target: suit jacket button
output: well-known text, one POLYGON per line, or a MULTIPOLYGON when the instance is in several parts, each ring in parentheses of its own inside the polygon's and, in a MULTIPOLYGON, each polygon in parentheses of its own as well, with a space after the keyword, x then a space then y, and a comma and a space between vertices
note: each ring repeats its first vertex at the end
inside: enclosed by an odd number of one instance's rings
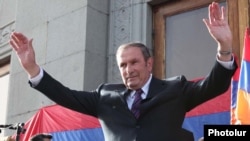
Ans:
POLYGON ((114 109, 116 109, 116 106, 114 105, 111 107, 114 109))

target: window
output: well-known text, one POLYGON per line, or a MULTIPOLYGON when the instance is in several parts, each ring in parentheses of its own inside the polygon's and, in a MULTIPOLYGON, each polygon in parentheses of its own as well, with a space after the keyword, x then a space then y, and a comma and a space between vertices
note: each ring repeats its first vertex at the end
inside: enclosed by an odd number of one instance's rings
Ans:
MULTIPOLYGON (((152 5, 153 9, 153 53, 155 57, 154 60, 155 60, 153 72, 155 77, 161 78, 165 78, 177 74, 183 74, 187 73, 187 77, 191 79, 203 75, 203 73, 199 72, 188 72, 191 70, 182 70, 188 68, 192 68, 192 66, 184 66, 181 64, 177 65, 180 67, 174 66, 174 60, 184 60, 189 63, 189 62, 185 60, 193 59, 189 61, 198 60, 201 58, 190 56, 190 54, 199 55, 206 55, 205 58, 210 58, 209 64, 215 56, 214 51, 211 50, 208 54, 204 53, 207 50, 200 50, 200 48, 193 48, 187 51, 187 48, 191 48, 191 46, 197 46, 214 42, 213 39, 209 39, 208 35, 203 34, 208 34, 204 25, 201 18, 207 15, 207 6, 214 0, 205 0, 193 2, 192 0, 180 0, 176 1, 172 0, 168 1, 161 0, 160 4, 156 5, 152 5), (182 34, 176 34, 181 31, 179 30, 180 25, 186 26, 190 25, 190 29, 195 27, 186 17, 186 21, 185 20, 185 16, 189 16, 194 20, 198 20, 201 22, 192 22, 194 23, 198 23, 197 25, 201 30, 194 30, 197 32, 192 31, 192 35, 185 34, 185 38, 178 36, 182 34), (194 41, 196 37, 197 38, 195 42, 189 41, 189 38, 193 36, 194 32, 197 35, 202 35, 202 39, 207 39, 203 42, 198 41, 201 37, 199 36, 194 37, 194 41), (171 56, 180 56, 170 52, 174 49, 175 52, 186 54, 188 56, 182 56, 175 58, 171 58, 171 56), (189 47, 183 48, 187 41, 189 47), (185 48, 185 52, 180 52, 180 49, 185 48), (193 14, 197 16, 198 17, 193 17, 193 14), (174 24, 180 24, 178 26, 174 24), (184 22, 184 24, 179 22, 184 22), (204 27, 200 28, 202 25, 204 27)), ((244 33, 247 26, 249 26, 249 1, 247 0, 236 1, 228 0, 218 0, 222 3, 227 3, 228 17, 229 23, 233 33, 234 42, 233 43, 233 53, 241 58, 241 54, 243 45, 244 33)), ((194 66, 198 67, 202 65, 197 64, 194 66)), ((211 69, 205 68, 203 69, 208 71, 211 69)), ((202 59, 205 61, 207 59, 202 59)))

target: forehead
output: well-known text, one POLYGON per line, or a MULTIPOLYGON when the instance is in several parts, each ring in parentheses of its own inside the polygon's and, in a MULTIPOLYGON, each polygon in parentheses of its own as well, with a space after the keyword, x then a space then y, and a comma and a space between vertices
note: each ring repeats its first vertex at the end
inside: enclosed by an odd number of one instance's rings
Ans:
POLYGON ((118 64, 132 61, 137 60, 143 59, 143 56, 140 48, 136 47, 128 47, 124 48, 119 49, 118 53, 117 51, 117 57, 116 55, 117 62, 118 64))
POLYGON ((127 48, 123 48, 119 49, 116 55, 117 59, 121 59, 132 58, 144 57, 143 56, 141 49, 137 47, 125 47, 127 48))
POLYGON ((117 56, 123 56, 125 54, 133 54, 131 53, 135 54, 139 54, 137 55, 141 54, 142 56, 142 52, 140 48, 138 47, 130 46, 126 46, 128 47, 120 47, 117 52, 117 56))

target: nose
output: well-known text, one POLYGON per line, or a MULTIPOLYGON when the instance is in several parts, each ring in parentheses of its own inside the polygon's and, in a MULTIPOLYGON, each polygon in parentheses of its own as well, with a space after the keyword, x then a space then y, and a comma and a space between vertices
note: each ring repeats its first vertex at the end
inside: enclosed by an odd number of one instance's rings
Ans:
POLYGON ((129 64, 128 66, 127 64, 126 70, 127 74, 129 74, 133 72, 133 66, 129 64))

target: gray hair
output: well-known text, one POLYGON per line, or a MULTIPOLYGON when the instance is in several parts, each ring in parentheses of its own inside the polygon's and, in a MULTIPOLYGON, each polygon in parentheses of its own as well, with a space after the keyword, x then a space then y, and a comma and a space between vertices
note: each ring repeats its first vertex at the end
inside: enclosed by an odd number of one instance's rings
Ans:
POLYGON ((142 43, 138 42, 132 42, 128 43, 120 45, 116 53, 116 56, 120 50, 132 47, 135 47, 140 48, 141 51, 145 60, 145 61, 149 59, 151 56, 152 58, 152 56, 148 47, 142 43))

